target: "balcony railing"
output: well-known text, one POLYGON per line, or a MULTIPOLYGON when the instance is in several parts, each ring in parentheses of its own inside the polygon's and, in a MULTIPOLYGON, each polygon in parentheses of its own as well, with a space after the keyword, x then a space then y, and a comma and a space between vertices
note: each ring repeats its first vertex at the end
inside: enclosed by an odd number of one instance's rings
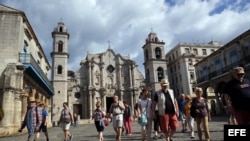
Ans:
POLYGON ((245 57, 236 62, 233 63, 222 68, 212 72, 205 76, 201 77, 198 80, 197 78, 197 82, 198 84, 202 82, 207 81, 213 78, 228 72, 233 69, 233 68, 238 66, 245 65, 250 62, 246 61, 249 60, 250 60, 250 55, 249 55, 245 57))
POLYGON ((33 56, 30 54, 23 53, 19 53, 19 62, 23 63, 24 65, 27 64, 31 65, 37 72, 49 88, 51 90, 53 90, 52 84, 51 83, 47 76, 46 76, 38 64, 35 60, 33 56))

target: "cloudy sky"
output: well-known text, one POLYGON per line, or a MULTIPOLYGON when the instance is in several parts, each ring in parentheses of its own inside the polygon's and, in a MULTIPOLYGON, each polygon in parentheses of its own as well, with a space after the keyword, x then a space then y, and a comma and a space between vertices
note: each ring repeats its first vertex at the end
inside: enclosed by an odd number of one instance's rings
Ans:
POLYGON ((57 25, 59 21, 63 21, 70 34, 69 45, 69 51, 70 55, 69 62, 69 70, 78 71, 80 61, 85 59, 87 53, 93 54, 103 52, 107 50, 110 42, 110 46, 115 52, 125 56, 129 55, 131 59, 135 60, 138 65, 141 72, 144 73, 143 64, 143 52, 142 48, 148 35, 152 30, 157 34, 159 39, 165 42, 165 48, 166 52, 175 46, 178 42, 197 43, 206 43, 212 40, 220 41, 225 44, 237 36, 250 28, 250 4, 249 0, 0 0, 0 3, 19 10, 24 11, 44 50, 49 61, 51 62, 50 53, 52 50, 52 40, 51 33, 57 25))

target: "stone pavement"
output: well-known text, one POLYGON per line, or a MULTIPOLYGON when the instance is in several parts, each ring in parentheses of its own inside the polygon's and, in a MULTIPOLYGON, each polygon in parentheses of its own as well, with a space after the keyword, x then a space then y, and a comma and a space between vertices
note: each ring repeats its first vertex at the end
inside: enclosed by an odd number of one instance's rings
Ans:
MULTIPOLYGON (((71 127, 71 131, 74 136, 73 141, 98 141, 97 134, 95 127, 93 123, 89 124, 85 121, 85 124, 82 124, 75 128, 76 127, 71 127)), ((215 116, 217 117, 212 117, 212 120, 209 125, 211 140, 212 141, 223 141, 223 125, 228 123, 227 122, 227 117, 225 116, 215 116)), ((133 123, 133 135, 131 136, 123 135, 122 137, 122 141, 141 141, 140 132, 141 134, 140 127, 135 120, 133 123)), ((53 127, 48 129, 50 138, 51 141, 63 141, 64 136, 63 132, 60 127, 53 127)), ((191 140, 190 136, 190 132, 182 133, 181 130, 181 126, 179 123, 179 127, 173 138, 174 141, 197 141, 197 132, 195 132, 196 138, 191 140)), ((27 137, 27 133, 21 133, 19 134, 14 136, 4 137, 0 137, 0 141, 26 141, 27 137)), ((115 135, 114 131, 112 127, 112 123, 110 123, 108 127, 105 128, 104 135, 104 140, 107 141, 115 141, 115 135)), ((45 137, 43 133, 42 132, 39 141, 45 141, 45 137)), ((164 141, 164 139, 159 139, 156 141, 164 141)), ((153 131, 152 133, 152 138, 153 136, 153 131)), ((196 123, 195 126, 196 128, 196 123)), ((204 139, 204 134, 203 137, 204 139)))

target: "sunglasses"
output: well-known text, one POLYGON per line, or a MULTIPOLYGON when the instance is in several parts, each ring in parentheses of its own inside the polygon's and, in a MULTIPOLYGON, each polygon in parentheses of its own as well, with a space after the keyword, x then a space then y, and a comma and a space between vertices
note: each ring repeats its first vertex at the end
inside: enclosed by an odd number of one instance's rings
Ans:
POLYGON ((236 75, 240 76, 243 76, 245 74, 243 73, 240 73, 236 75))

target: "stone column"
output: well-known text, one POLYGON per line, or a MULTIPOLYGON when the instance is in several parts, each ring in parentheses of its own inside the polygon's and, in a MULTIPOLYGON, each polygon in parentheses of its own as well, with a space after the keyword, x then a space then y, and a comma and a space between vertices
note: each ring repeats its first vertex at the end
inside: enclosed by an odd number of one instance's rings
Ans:
POLYGON ((122 84, 121 80, 122 76, 122 68, 121 64, 118 64, 118 78, 119 82, 118 80, 119 84, 118 82, 118 88, 121 89, 122 88, 122 84))
POLYGON ((21 101, 22 95, 22 90, 17 90, 16 92, 15 90, 14 97, 14 116, 13 121, 13 125, 17 130, 20 126, 21 120, 20 118, 22 114, 21 112, 22 110, 22 105, 21 107, 22 103, 21 101))
POLYGON ((27 91, 24 91, 22 95, 22 104, 21 108, 22 106, 21 115, 21 119, 24 120, 26 112, 27 112, 28 102, 27 104, 29 94, 28 93, 27 91))
POLYGON ((89 77, 89 83, 91 87, 92 85, 92 65, 89 61, 88 65, 88 69, 89 77))
POLYGON ((11 126, 13 124, 14 112, 15 105, 14 102, 14 90, 10 89, 5 89, 4 93, 3 94, 3 102, 2 106, 4 113, 4 117, 1 122, 1 125, 4 127, 11 126))
POLYGON ((120 101, 123 101, 124 97, 124 91, 120 91, 120 101))
POLYGON ((92 105, 93 101, 92 103, 93 99, 92 97, 93 95, 92 91, 89 91, 89 117, 91 117, 93 112, 92 106, 93 104, 92 105))
POLYGON ((90 74, 91 80, 90 78, 91 82, 92 83, 90 83, 93 88, 94 86, 94 71, 93 67, 94 69, 94 64, 91 63, 91 70, 90 68, 91 72, 90 74))
POLYGON ((35 99, 36 89, 34 88, 32 88, 31 93, 32 94, 28 97, 34 97, 35 99))

